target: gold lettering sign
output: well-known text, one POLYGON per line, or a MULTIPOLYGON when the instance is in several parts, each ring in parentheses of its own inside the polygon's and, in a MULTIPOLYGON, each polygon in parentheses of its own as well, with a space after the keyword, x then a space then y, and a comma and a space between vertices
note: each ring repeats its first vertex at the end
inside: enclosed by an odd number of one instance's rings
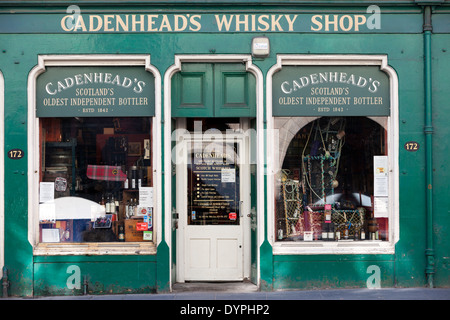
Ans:
POLYGON ((273 76, 273 98, 272 103, 274 116, 390 116, 390 102, 389 77, 376 66, 285 66, 273 76))

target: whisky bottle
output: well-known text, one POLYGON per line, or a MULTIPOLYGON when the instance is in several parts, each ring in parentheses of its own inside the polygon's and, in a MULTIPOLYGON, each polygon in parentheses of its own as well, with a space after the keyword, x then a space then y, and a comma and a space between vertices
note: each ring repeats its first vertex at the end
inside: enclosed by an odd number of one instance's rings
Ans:
POLYGON ((106 214, 110 214, 111 210, 111 206, 110 199, 109 195, 107 195, 106 204, 106 214))
POLYGON ((366 240, 366 237, 364 227, 361 227, 360 234, 360 239, 362 240, 366 240))
POLYGON ((118 227, 118 240, 119 242, 123 242, 125 241, 124 228, 123 224, 120 224, 118 227))
POLYGON ((124 182, 124 189, 129 189, 129 182, 128 175, 128 171, 126 171, 126 178, 124 182))
POLYGON ((129 206, 130 206, 130 202, 128 199, 125 205, 125 218, 128 219, 129 219, 130 215, 129 206))

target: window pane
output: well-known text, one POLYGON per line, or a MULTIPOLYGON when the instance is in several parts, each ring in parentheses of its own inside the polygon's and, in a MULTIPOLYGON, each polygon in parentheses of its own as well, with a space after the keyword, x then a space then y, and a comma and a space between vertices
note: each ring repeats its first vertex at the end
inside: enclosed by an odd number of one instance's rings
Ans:
POLYGON ((151 118, 123 118, 94 117, 90 118, 40 118, 40 146, 41 150, 40 193, 40 242, 104 242, 127 241, 152 241, 152 217, 153 205, 150 201, 153 190, 152 172, 151 131, 151 118), (144 194, 148 195, 145 200, 139 198, 144 194))
POLYGON ((240 189, 238 157, 238 147, 237 143, 216 142, 197 142, 200 148, 191 152, 188 167, 188 225, 239 225, 240 221, 240 189))
MULTIPOLYGON (((278 241, 333 241, 388 240, 388 184, 387 131, 378 123, 366 117, 323 117, 314 120, 296 129, 288 123, 302 123, 288 118, 284 124, 292 134, 280 134, 288 145, 284 149, 280 140, 280 150, 286 150, 282 161, 282 170, 276 182, 276 232, 278 241)), ((384 124, 384 118, 376 120, 384 124)))

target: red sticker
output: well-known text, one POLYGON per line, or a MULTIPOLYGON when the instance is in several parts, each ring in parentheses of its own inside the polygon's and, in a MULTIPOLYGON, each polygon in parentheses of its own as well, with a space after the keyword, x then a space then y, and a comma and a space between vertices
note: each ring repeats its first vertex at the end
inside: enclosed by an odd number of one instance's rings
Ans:
POLYGON ((232 220, 236 220, 237 218, 237 214, 234 212, 230 212, 229 215, 229 219, 232 220))
POLYGON ((147 231, 148 229, 148 223, 144 222, 140 222, 136 223, 136 230, 139 231, 147 231))

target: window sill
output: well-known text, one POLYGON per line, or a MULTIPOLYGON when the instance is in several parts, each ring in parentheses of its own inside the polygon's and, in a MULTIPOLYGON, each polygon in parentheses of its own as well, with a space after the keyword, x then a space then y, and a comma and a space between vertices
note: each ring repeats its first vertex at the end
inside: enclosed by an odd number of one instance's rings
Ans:
POLYGON ((33 251, 33 255, 38 256, 74 255, 156 255, 156 245, 152 242, 147 243, 135 242, 127 242, 123 243, 111 242, 103 242, 99 243, 40 243, 36 245, 33 251))
POLYGON ((387 241, 369 241, 344 241, 330 242, 322 241, 300 242, 275 242, 273 245, 273 254, 277 255, 298 254, 314 255, 325 254, 395 254, 394 244, 387 241))

